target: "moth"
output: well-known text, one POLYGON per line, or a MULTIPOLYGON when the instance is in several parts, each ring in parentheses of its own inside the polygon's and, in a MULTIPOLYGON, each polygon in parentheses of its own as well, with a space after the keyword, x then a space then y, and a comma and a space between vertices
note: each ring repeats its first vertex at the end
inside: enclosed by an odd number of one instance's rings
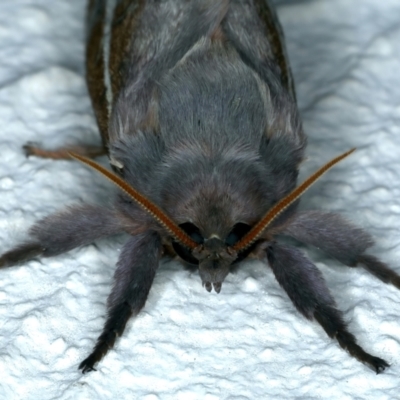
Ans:
POLYGON ((49 151, 31 146, 25 146, 26 153, 53 158, 74 157, 102 173, 118 187, 112 207, 89 205, 72 206, 37 222, 29 231, 29 239, 0 256, 0 267, 7 267, 39 257, 52 257, 108 236, 124 232, 128 237, 117 262, 113 287, 107 302, 108 312, 105 324, 92 352, 79 366, 83 373, 93 370, 123 332, 129 318, 138 314, 145 304, 161 257, 167 254, 195 267, 206 290, 220 292, 224 280, 235 264, 251 257, 263 260, 270 268, 298 311, 310 320, 314 320, 352 356, 379 373, 389 366, 387 362, 366 352, 349 331, 318 269, 300 250, 281 241, 285 236, 307 245, 317 247, 346 266, 361 266, 381 280, 400 288, 400 276, 366 250, 374 243, 370 235, 338 215, 329 212, 297 210, 301 195, 323 174, 353 151, 349 151, 333 159, 297 187, 299 164, 304 160, 306 141, 296 103, 296 97, 282 33, 275 11, 266 0, 90 0, 88 6, 87 33, 87 82, 103 145, 98 148, 82 147, 49 151), (112 172, 90 159, 101 154, 108 154, 112 172))

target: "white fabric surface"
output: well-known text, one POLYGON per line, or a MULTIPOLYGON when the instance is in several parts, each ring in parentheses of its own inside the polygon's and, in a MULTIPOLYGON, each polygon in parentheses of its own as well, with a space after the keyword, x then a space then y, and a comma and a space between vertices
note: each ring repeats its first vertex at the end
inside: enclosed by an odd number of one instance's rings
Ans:
MULTIPOLYGON (((260 263, 247 263, 227 278, 220 295, 207 293, 202 287, 198 274, 187 272, 177 262, 163 265, 157 276, 146 306, 138 318, 130 322, 123 336, 98 367, 98 371, 83 376, 76 368, 91 350, 104 322, 106 299, 111 287, 114 266, 124 238, 103 241, 58 257, 0 271, 0 399, 48 400, 87 399, 206 399, 399 399, 400 291, 382 283, 360 269, 349 269, 315 251, 304 249, 322 271, 330 288, 352 331, 366 350, 387 360, 392 366, 379 376, 349 356, 315 324, 300 316, 267 267, 260 263)), ((354 146, 360 149, 327 175, 303 197, 301 208, 338 211, 373 234, 378 240, 373 252, 399 272, 400 174, 400 2, 396 0, 329 0, 291 1, 277 1, 295 78, 299 105, 309 139, 308 159, 302 166, 302 179, 333 156, 354 146)), ((98 143, 99 139, 84 80, 84 0, 53 1, 45 0, 2 0, 0 4, 0 228, 1 251, 5 251, 22 239, 30 225, 39 218, 74 202, 107 202, 112 188, 100 176, 77 163, 26 158, 20 147, 28 141, 37 141, 52 147, 80 142, 98 143)))

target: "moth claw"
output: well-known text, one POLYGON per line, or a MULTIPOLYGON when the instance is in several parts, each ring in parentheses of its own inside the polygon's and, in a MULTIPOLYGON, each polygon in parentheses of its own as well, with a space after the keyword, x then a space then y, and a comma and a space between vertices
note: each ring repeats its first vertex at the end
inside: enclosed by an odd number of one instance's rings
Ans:
POLYGON ((86 359, 81 362, 78 368, 82 370, 82 374, 85 374, 92 371, 98 371, 94 368, 94 364, 99 360, 96 354, 92 353, 94 354, 89 355, 86 359))
POLYGON ((387 368, 391 366, 384 360, 378 357, 373 357, 373 358, 371 361, 371 365, 377 374, 380 374, 387 368))
POLYGON ((39 143, 35 142, 27 142, 23 147, 23 149, 24 153, 27 158, 30 156, 35 155, 35 149, 39 147, 39 143))
POLYGON ((222 283, 220 282, 215 282, 217 283, 213 283, 213 286, 216 293, 220 293, 222 285, 222 283))

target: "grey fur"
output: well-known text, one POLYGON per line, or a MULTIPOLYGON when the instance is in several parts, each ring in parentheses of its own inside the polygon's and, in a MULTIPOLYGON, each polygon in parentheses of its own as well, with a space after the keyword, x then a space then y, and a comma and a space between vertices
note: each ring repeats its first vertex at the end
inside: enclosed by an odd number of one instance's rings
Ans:
POLYGON ((383 371, 389 364, 382 359, 371 355, 366 352, 358 345, 354 336, 348 331, 341 312, 336 309, 336 305, 327 287, 319 270, 298 250, 292 247, 275 243, 272 243, 266 250, 268 260, 277 280, 287 293, 295 306, 303 315, 310 319, 316 319, 331 338, 336 338, 341 347, 346 350, 355 358, 371 367, 378 373, 383 371))
MULTIPOLYGON (((162 250, 175 251, 186 261, 197 264, 203 285, 218 292, 233 262, 246 258, 251 251, 262 259, 266 257, 277 279, 299 311, 308 318, 317 320, 330 337, 336 338, 341 346, 378 373, 388 366, 386 362, 365 352, 349 332, 317 268, 296 249, 277 243, 278 234, 288 235, 306 244, 316 246, 347 265, 354 266, 359 264, 383 281, 400 288, 400 277, 375 257, 364 254, 373 241, 368 234, 334 214, 315 211, 297 212, 297 201, 275 220, 248 251, 237 254, 232 247, 275 204, 296 187, 299 164, 304 158, 306 140, 297 108, 290 70, 286 57, 280 26, 273 9, 265 0, 156 0, 136 1, 117 1, 117 7, 127 5, 120 20, 102 30, 114 34, 126 19, 132 31, 122 36, 128 47, 110 51, 110 61, 121 61, 113 72, 121 81, 121 86, 114 95, 108 132, 105 136, 112 164, 130 185, 154 203, 177 224, 183 225, 197 246, 192 252, 180 246, 168 231, 124 193, 117 193, 113 207, 75 206, 37 222, 30 231, 31 240, 0 256, 0 267, 10 266, 36 257, 57 255, 100 238, 122 232, 130 234, 119 258, 112 291, 108 299, 108 317, 94 350, 79 366, 85 372, 90 371, 112 346, 132 314, 137 314, 144 305, 157 269, 162 250)), ((89 31, 102 22, 101 17, 107 4, 105 0, 91 1, 89 31)), ((94 84, 91 91, 97 113, 104 108, 102 88, 94 84)), ((96 78, 99 69, 94 57, 88 71, 96 78)), ((94 54, 100 53, 101 40, 92 40, 94 54)))
POLYGON ((272 243, 267 249, 267 255, 269 264, 273 271, 278 282, 287 293, 289 297, 299 312, 309 319, 313 319, 318 306, 323 305, 332 309, 336 307, 335 303, 327 288, 320 271, 297 249, 293 247, 276 243, 272 243))
POLYGON ((367 232, 349 222, 339 215, 334 213, 318 211, 303 211, 296 213, 285 228, 282 233, 292 237, 299 241, 309 245, 315 246, 338 260, 344 264, 351 266, 355 266, 360 255, 364 253, 366 249, 373 245, 373 239, 367 232))
POLYGON ((111 142, 131 134, 138 128, 148 113, 151 102, 151 97, 155 95, 157 81, 162 77, 164 73, 177 64, 203 36, 207 36, 216 28, 226 12, 228 1, 224 0, 219 1, 207 0, 180 1, 172 0, 161 1, 147 0, 142 15, 142 20, 135 32, 130 51, 131 56, 126 68, 127 78, 116 102, 111 121, 110 138, 111 142))
MULTIPOLYGON (((138 120, 135 114, 140 107, 137 102, 151 102, 142 96, 136 98, 121 94, 115 106, 110 132, 115 132, 119 129, 127 133, 118 140, 110 142, 111 157, 124 165, 124 176, 127 181, 159 205, 178 222, 190 221, 210 233, 218 233, 222 238, 237 221, 253 223, 274 203, 294 188, 306 141, 294 99, 281 87, 278 70, 268 70, 268 64, 259 59, 257 65, 266 71, 265 79, 247 64, 231 42, 217 43, 206 37, 192 42, 192 50, 172 68, 168 68, 169 63, 158 66, 157 81, 151 80, 152 89, 147 92, 156 91, 159 131, 135 131, 130 119, 138 120), (280 93, 271 97, 270 88, 278 85, 280 93), (218 222, 210 222, 216 214, 218 222)), ((127 88, 133 85, 144 85, 142 76, 131 70, 127 78, 127 88)), ((175 59, 174 40, 163 44, 175 59)), ((213 26, 209 21, 209 27, 204 31, 211 31, 213 26)), ((224 24, 230 18, 228 12, 224 24)))
POLYGON ((39 221, 30 229, 29 233, 44 249, 43 256, 54 256, 71 250, 77 247, 86 245, 91 243, 98 239, 119 233, 122 231, 121 227, 113 211, 101 206, 89 205, 78 205, 80 206, 69 207, 62 211, 51 215, 39 221))
POLYGON ((18 264, 40 256, 47 257, 55 256, 71 250, 77 247, 87 245, 98 239, 122 232, 123 226, 113 211, 100 206, 90 205, 78 205, 73 207, 69 207, 60 212, 48 216, 37 222, 30 228, 29 233, 30 237, 28 241, 3 254, 0 258, 0 267, 7 267, 18 264))
POLYGON ((143 295, 150 290, 151 284, 158 266, 162 248, 159 235, 154 232, 149 231, 129 238, 122 250, 118 262, 114 277, 114 285, 111 293, 108 299, 108 308, 114 308, 119 304, 125 302, 129 303, 133 310, 137 312, 143 307, 145 299, 140 298, 140 293, 136 295, 137 292, 143 292, 143 295))
POLYGON ((114 277, 114 285, 111 293, 108 299, 108 316, 101 334, 91 355, 80 364, 83 373, 93 370, 93 365, 101 359, 104 355, 114 344, 117 337, 122 335, 126 324, 128 320, 132 315, 136 315, 144 306, 154 278, 158 266, 161 253, 161 243, 159 235, 152 231, 129 238, 121 252, 114 277))

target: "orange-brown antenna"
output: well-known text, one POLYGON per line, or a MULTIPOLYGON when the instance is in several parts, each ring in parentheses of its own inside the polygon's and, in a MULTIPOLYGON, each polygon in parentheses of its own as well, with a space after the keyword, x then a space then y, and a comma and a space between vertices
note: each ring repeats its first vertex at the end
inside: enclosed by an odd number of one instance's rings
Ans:
POLYGON ((156 205, 132 187, 121 178, 97 163, 83 156, 74 153, 70 153, 70 156, 91 167, 102 174, 127 194, 140 206, 147 212, 153 216, 160 224, 166 228, 175 239, 188 248, 193 249, 199 245, 195 242, 178 226, 156 205))
POLYGON ((273 206, 255 226, 239 241, 231 248, 238 252, 247 248, 257 240, 262 233, 272 222, 275 219, 304 193, 309 188, 326 172, 336 164, 355 151, 355 148, 352 149, 333 159, 322 167, 307 179, 299 186, 273 206))

